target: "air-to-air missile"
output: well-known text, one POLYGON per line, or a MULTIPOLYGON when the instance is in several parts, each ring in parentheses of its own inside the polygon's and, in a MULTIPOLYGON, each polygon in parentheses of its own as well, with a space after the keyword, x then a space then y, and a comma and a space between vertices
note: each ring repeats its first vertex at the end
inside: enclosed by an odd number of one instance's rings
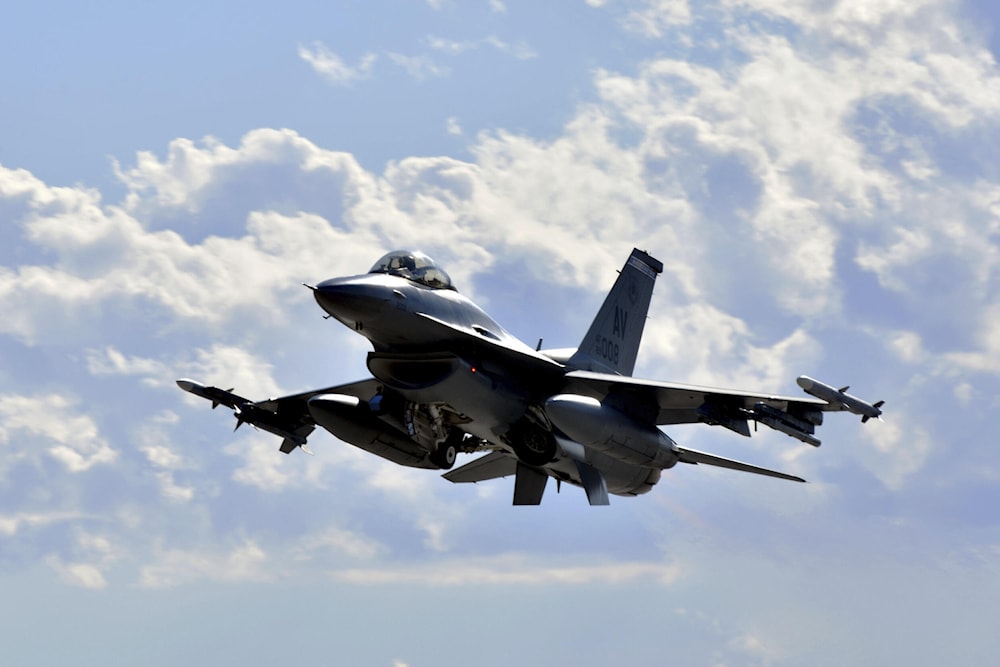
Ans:
POLYGON ((801 376, 796 379, 798 385, 806 392, 833 405, 839 405, 844 409, 854 414, 862 416, 862 422, 866 422, 873 417, 879 419, 882 412, 881 407, 885 401, 879 401, 873 404, 846 393, 849 387, 845 386, 838 389, 807 376, 801 376))
POLYGON ((312 454, 306 444, 308 435, 314 430, 314 425, 295 422, 290 422, 271 411, 262 408, 245 398, 235 394, 231 391, 212 386, 206 386, 189 379, 179 379, 176 384, 183 390, 211 401, 213 410, 221 404, 232 409, 237 420, 236 429, 245 423, 283 438, 280 450, 286 454, 298 447, 307 453, 312 454))

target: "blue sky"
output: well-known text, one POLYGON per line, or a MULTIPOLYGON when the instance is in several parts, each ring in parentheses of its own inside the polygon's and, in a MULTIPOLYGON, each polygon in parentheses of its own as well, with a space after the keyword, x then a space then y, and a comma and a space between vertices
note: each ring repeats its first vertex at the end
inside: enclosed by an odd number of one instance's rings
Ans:
POLYGON ((997 9, 987 2, 734 1, 414 2, 179 3, 158 9, 127 3, 37 3, 8 8, 0 27, 0 303, 0 615, 5 655, 16 664, 143 664, 276 662, 373 665, 640 664, 782 665, 987 663, 995 653, 1000 571, 995 415, 1000 404, 1000 169, 1000 77, 997 9), (643 377, 788 393, 803 372, 886 403, 886 423, 830 416, 818 451, 770 431, 746 440, 720 428, 685 426, 669 430, 680 444, 803 475, 807 486, 699 467, 668 471, 650 494, 595 510, 571 487, 532 510, 510 508, 511 481, 456 487, 427 472, 397 468, 320 433, 311 440, 316 457, 280 455, 273 436, 233 427, 226 415, 178 391, 173 380, 187 375, 259 398, 363 378, 365 341, 322 316, 301 283, 365 271, 387 249, 415 246, 442 262, 459 286, 525 342, 575 346, 633 245, 664 261, 636 373, 643 377))

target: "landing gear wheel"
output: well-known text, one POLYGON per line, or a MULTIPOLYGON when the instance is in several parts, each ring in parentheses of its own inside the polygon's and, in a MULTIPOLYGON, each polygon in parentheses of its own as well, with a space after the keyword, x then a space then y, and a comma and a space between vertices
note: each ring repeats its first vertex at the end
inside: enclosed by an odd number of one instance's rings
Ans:
POLYGON ((450 438, 439 444, 434 452, 431 453, 429 457, 432 463, 445 470, 451 469, 453 467, 457 457, 457 448, 450 438))
POLYGON ((556 456, 556 443, 552 434, 533 424, 523 423, 514 428, 508 435, 517 457, 526 464, 534 466, 541 466, 551 461, 556 456))

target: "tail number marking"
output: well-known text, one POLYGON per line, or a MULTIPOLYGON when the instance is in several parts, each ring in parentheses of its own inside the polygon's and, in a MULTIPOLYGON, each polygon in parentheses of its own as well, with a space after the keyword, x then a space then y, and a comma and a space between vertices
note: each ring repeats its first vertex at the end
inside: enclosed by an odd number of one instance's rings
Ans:
POLYGON ((598 335, 596 340, 595 351, 595 355, 617 365, 619 361, 620 353, 619 345, 613 341, 603 336, 598 335))
POLYGON ((613 335, 624 341, 629 312, 615 305, 615 310, 613 328, 613 335))

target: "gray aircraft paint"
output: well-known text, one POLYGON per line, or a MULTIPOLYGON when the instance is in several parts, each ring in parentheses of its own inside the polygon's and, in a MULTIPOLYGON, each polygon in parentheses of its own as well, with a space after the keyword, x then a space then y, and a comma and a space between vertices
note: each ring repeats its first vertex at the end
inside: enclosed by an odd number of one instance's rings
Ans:
POLYGON ((662 263, 636 248, 632 253, 575 353, 568 361, 568 367, 580 370, 615 373, 628 376, 632 375, 635 365, 656 277, 663 269, 662 263))
POLYGON ((853 411, 866 419, 880 415, 881 402, 874 405, 806 377, 799 382, 819 398, 789 397, 631 378, 654 285, 664 265, 637 248, 631 253, 577 351, 539 352, 518 340, 452 286, 448 275, 423 254, 401 250, 384 256, 368 274, 328 280, 311 287, 318 304, 337 321, 372 342, 367 365, 373 376, 361 381, 255 402, 232 392, 179 379, 179 388, 233 410, 239 424, 247 423, 282 438, 280 452, 306 449, 306 441, 317 425, 350 444, 403 466, 431 469, 451 469, 459 452, 486 454, 443 475, 452 482, 475 482, 515 475, 514 504, 539 504, 549 477, 584 488, 590 505, 608 504, 608 495, 640 495, 658 483, 662 471, 679 463, 709 465, 796 481, 802 478, 681 447, 658 427, 686 423, 715 424, 749 437, 751 420, 818 447, 820 442, 813 434, 825 411, 853 411))

